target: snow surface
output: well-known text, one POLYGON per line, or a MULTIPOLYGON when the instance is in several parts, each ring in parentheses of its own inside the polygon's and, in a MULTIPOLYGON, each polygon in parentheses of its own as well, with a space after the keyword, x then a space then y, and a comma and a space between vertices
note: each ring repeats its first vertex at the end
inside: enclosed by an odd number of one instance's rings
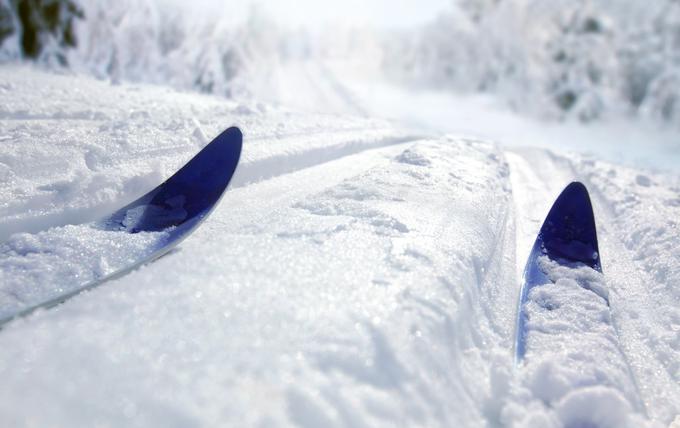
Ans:
MULTIPOLYGON (((374 118, 377 101, 362 99, 356 85, 345 86, 324 68, 306 68, 318 84, 307 88, 297 75, 298 108, 326 107, 335 113, 302 112, 257 101, 234 101, 157 86, 103 81, 80 75, 47 73, 24 66, 0 67, 0 286, 5 293, 16 282, 32 293, 45 290, 36 282, 25 284, 22 275, 47 275, 52 288, 74 273, 65 242, 69 235, 87 241, 85 258, 98 262, 97 237, 89 232, 69 234, 155 187, 225 127, 238 124, 245 132, 243 156, 232 185, 209 219, 169 255, 57 307, 8 324, 0 332, 0 415, 7 426, 370 426, 667 427, 680 420, 680 246, 680 175, 611 163, 602 157, 522 147, 522 140, 501 144, 467 136, 454 136, 374 118), (532 290, 530 309, 532 330, 525 364, 515 368, 512 348, 521 270, 546 212, 564 186, 577 178, 592 192, 604 273, 550 266, 554 282, 532 290), (592 289, 608 293, 611 308, 592 289)), ((114 259, 133 254, 103 254, 114 259)))
POLYGON ((620 345, 612 322, 604 276, 588 266, 562 266, 544 256, 539 259, 542 270, 546 272, 551 282, 532 289, 523 308, 527 317, 527 352, 522 369, 523 375, 523 385, 533 393, 532 401, 527 405, 525 392, 516 393, 518 404, 511 411, 524 422, 539 423, 544 426, 594 426, 603 427, 644 426, 642 414, 644 408, 639 398, 634 379, 620 345), (544 402, 555 412, 538 411, 526 413, 525 408, 532 406, 536 402, 539 409, 544 402))
POLYGON ((128 234, 102 229, 93 224, 54 227, 36 234, 24 233, 13 234, 6 242, 0 244, 0 313, 0 319, 4 319, 18 313, 23 309, 45 302, 118 271, 123 270, 152 255, 167 240, 168 231, 128 234))

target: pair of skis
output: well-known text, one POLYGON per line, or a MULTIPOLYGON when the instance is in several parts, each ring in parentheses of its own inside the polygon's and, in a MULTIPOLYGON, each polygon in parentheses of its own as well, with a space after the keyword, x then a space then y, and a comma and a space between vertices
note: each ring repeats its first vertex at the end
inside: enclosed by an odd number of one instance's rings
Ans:
MULTIPOLYGON (((87 290, 94 288, 111 279, 119 277, 144 264, 151 262, 169 251, 190 234, 203 222, 218 203, 232 178, 239 161, 242 145, 242 134, 238 128, 233 127, 224 131, 170 178, 150 192, 91 226, 97 229, 125 234, 133 234, 143 232, 164 232, 163 236, 145 255, 129 265, 122 266, 92 281, 77 285, 68 292, 37 302, 28 302, 22 307, 9 313, 0 313, 0 328, 11 320, 28 315, 38 309, 52 307, 87 290)), ((591 203, 586 188, 580 183, 571 183, 558 198, 549 213, 532 248, 524 273, 524 279, 520 294, 516 327, 515 358, 518 363, 523 359, 526 351, 527 317, 524 307, 533 288, 551 282, 539 264, 539 258, 543 256, 558 262, 581 263, 601 272, 596 231, 591 203)))

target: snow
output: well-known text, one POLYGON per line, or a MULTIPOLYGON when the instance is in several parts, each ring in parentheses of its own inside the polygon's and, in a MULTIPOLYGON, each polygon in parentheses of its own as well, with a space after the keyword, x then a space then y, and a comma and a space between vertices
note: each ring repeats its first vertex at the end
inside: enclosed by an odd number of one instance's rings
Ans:
POLYGON ((13 315, 28 307, 50 300, 81 286, 133 265, 138 260, 146 258, 162 245, 168 234, 167 232, 142 232, 128 236, 112 231, 103 230, 91 224, 56 227, 35 234, 23 233, 14 234, 0 246, 0 320, 13 315))
POLYGON ((6 66, 3 79, 9 88, 0 115, 3 119, 0 129, 4 148, 0 156, 0 170, 5 178, 1 185, 6 198, 0 206, 0 241, 17 231, 39 231, 52 226, 96 220, 152 189, 195 154, 207 141, 201 134, 217 135, 229 122, 245 128, 250 144, 242 155, 241 167, 233 185, 237 186, 274 176, 370 147, 376 147, 403 140, 412 134, 395 129, 378 119, 339 118, 325 114, 313 114, 303 122, 291 120, 292 112, 260 104, 250 105, 209 96, 198 99, 193 94, 173 91, 162 87, 139 85, 112 86, 91 78, 79 77, 78 89, 70 89, 73 76, 60 75, 50 76, 50 85, 34 78, 29 69, 6 66), (36 145, 36 141, 48 134, 55 136, 48 144, 36 145), (69 93, 70 106, 60 100, 69 93))
POLYGON ((680 205, 680 175, 660 160, 675 148, 662 133, 651 134, 656 144, 645 149, 657 170, 619 162, 614 149, 586 154, 573 152, 624 129, 566 124, 547 128, 481 102, 469 116, 423 96, 414 106, 419 124, 403 120, 407 106, 393 101, 399 89, 362 90, 366 82, 341 80, 334 65, 292 63, 272 70, 278 81, 292 81, 277 103, 250 97, 229 99, 148 84, 100 80, 73 72, 53 73, 23 65, 0 66, 0 287, 4 299, 20 290, 23 299, 70 285, 69 278, 95 276, 145 251, 157 236, 140 234, 103 254, 101 248, 117 243, 87 225, 158 185, 225 127, 238 124, 245 133, 242 159, 231 187, 206 222, 170 254, 56 307, 7 324, 0 330, 0 413, 8 426, 367 426, 668 427, 680 418, 680 241, 677 236, 680 205), (544 261, 553 283, 534 288, 528 304, 530 333, 525 363, 515 367, 512 348, 521 270, 547 210, 564 186, 575 179, 584 182, 591 193, 598 229, 604 276, 586 268, 571 268, 544 261), (308 87, 296 71, 305 70, 318 85, 308 87), (387 113, 393 120, 378 119, 380 106, 391 106, 387 113), (563 135, 556 145, 544 143, 554 135, 563 135), (583 140, 570 143, 568 136, 578 134, 583 140))
POLYGON ((634 379, 624 354, 620 349, 616 331, 612 323, 604 275, 589 267, 560 265, 544 256, 539 259, 542 270, 546 272, 551 282, 532 289, 523 308, 527 316, 527 353, 520 370, 523 376, 522 389, 514 393, 521 406, 532 407, 532 401, 527 405, 526 400, 527 394, 536 402, 534 411, 517 412, 517 405, 510 406, 507 413, 517 420, 508 424, 520 426, 526 421, 539 417, 561 422, 556 426, 595 426, 602 427, 645 426, 644 411, 634 379))
MULTIPOLYGON (((506 146, 554 148, 589 154, 619 164, 630 165, 646 169, 675 171, 680 163, 680 149, 676 129, 662 126, 655 122, 641 119, 633 120, 629 117, 613 117, 586 124, 570 121, 555 123, 512 112, 495 97, 488 94, 474 94, 458 95, 439 90, 413 88, 394 85, 377 76, 356 71, 354 65, 339 61, 331 61, 326 68, 327 73, 349 77, 343 82, 349 97, 357 97, 361 93, 361 103, 365 114, 387 118, 432 132, 445 132, 491 140, 506 146)), ((301 105, 300 98, 286 97, 286 93, 278 93, 289 105, 301 105)), ((265 98, 266 93, 257 95, 265 98)), ((321 70, 315 74, 325 74, 321 70)), ((310 69, 307 74, 314 74, 310 69)))
MULTIPOLYGON (((208 222, 176 252, 102 289, 73 300, 83 318, 75 320, 60 307, 5 327, 2 335, 13 350, 3 355, 2 368, 25 364, 21 344, 32 329, 27 324, 43 319, 47 326, 69 323, 68 334, 46 334, 38 346, 47 353, 24 366, 37 379, 28 386, 20 369, 6 373, 2 413, 18 424, 29 411, 37 421, 62 425, 95 423, 100 416, 111 425, 151 421, 155 424, 202 425, 275 421, 313 425, 321 422, 350 423, 354 420, 369 424, 407 421, 439 424, 483 418, 472 404, 485 396, 482 388, 452 409, 447 398, 461 389, 459 374, 475 379, 475 372, 464 370, 448 371, 450 359, 466 365, 476 365, 477 352, 463 354, 456 344, 474 342, 478 327, 462 302, 478 299, 477 280, 503 226, 509 190, 503 183, 508 171, 502 164, 492 144, 470 141, 454 142, 433 140, 372 151, 231 190, 208 222), (94 410, 92 415, 68 411, 73 399, 94 410), (480 222, 489 206, 496 206, 498 215, 494 223, 480 222), (59 400, 50 397, 52 389, 63 383, 70 385, 59 400), (72 377, 75 368, 100 375, 72 377), (130 303, 135 307, 122 318, 115 314, 130 303), (31 410, 35 401, 45 402, 39 414, 31 410), (104 402, 111 410, 108 416, 97 411, 104 402), (475 171, 475 175, 459 176, 451 172, 475 171), (456 288, 457 283, 469 284, 470 290, 456 288), (105 296, 106 303, 90 297, 105 296), (160 386, 168 395, 156 394, 160 386)), ((510 302, 512 293, 502 292, 510 302)))

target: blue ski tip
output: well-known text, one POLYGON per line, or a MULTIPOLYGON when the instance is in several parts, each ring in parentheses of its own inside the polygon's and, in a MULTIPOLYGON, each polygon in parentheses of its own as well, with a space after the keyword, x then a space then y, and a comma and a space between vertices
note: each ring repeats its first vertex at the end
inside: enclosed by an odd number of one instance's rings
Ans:
POLYGON ((553 260, 566 260, 572 262, 580 262, 601 272, 601 268, 595 222, 591 202, 587 190, 581 182, 573 182, 564 189, 555 202, 547 216, 539 233, 539 239, 543 242, 543 252, 553 260))
POLYGON ((115 266, 102 277, 86 283, 77 283, 79 278, 73 278, 74 284, 68 284, 69 291, 23 308, 11 315, 0 317, 0 327, 14 319, 26 316, 38 309, 53 307, 85 291, 99 286, 109 280, 124 275, 134 269, 163 255, 192 233, 210 213, 220 200, 235 172, 240 157, 242 146, 242 133, 238 128, 232 127, 223 132, 207 145, 186 164, 167 180, 145 195, 92 225, 104 230, 130 234, 142 232, 163 232, 164 237, 148 250, 146 255, 125 265, 115 266))
POLYGON ((130 233, 163 231, 173 226, 186 230, 188 226, 197 225, 209 213, 219 200, 231 179, 238 163, 242 146, 242 133, 237 127, 231 127, 223 132, 205 147, 177 172, 163 183, 142 197, 115 212, 103 221, 105 229, 126 231, 130 233))
POLYGON ((554 203, 545 220, 529 255, 523 275, 523 282, 520 293, 517 316, 515 344, 515 362, 519 364, 523 360, 526 350, 526 325, 527 317, 523 309, 531 289, 536 286, 548 283, 549 279, 539 266, 538 260, 540 256, 547 256, 552 260, 559 262, 574 263, 581 263, 602 273, 599 253, 596 229, 591 202, 586 188, 581 182, 572 182, 563 190, 554 203))

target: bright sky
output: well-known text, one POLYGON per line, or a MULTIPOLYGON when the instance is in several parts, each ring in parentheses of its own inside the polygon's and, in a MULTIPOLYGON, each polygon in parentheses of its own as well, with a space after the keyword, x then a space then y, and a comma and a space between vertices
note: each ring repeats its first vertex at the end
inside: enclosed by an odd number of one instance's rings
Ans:
POLYGON ((435 17, 438 13, 451 7, 452 0, 266 0, 257 2, 283 25, 290 25, 296 27, 318 28, 329 23, 356 24, 364 24, 383 28, 388 27, 405 27, 423 23, 435 17))
MULTIPOLYGON (((312 29, 321 29, 330 24, 344 24, 363 25, 382 28, 405 27, 421 24, 435 17, 439 12, 450 9, 455 0, 231 0, 227 2, 220 0, 192 0, 192 9, 198 8, 209 11, 214 11, 226 14, 226 19, 237 19, 246 15, 249 8, 255 5, 264 10, 269 17, 278 24, 286 27, 312 29)), ((184 0, 166 0, 175 2, 185 6, 184 0)))

